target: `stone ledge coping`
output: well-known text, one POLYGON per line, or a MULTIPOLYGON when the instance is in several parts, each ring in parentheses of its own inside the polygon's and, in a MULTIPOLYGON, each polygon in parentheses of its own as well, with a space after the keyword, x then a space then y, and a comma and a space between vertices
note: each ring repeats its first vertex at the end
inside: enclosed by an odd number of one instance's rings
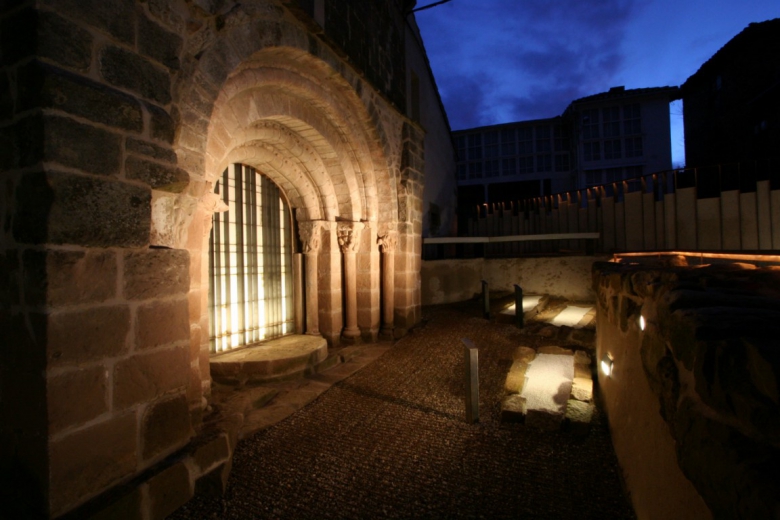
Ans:
POLYGON ((300 375, 313 371, 316 366, 327 359, 328 349, 326 340, 320 336, 300 335, 289 335, 244 348, 216 355, 210 359, 210 367, 212 378, 217 381, 229 384, 243 384, 249 382, 261 382, 277 380, 300 375))

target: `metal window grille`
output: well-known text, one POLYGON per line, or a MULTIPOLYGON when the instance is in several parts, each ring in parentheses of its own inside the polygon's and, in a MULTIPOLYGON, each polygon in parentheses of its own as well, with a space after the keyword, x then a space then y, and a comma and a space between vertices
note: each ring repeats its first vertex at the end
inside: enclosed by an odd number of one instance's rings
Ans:
POLYGON ((229 208, 227 212, 214 214, 210 240, 209 263, 209 281, 210 348, 215 353, 294 332, 294 321, 292 276, 292 242, 290 210, 279 189, 271 180, 247 166, 236 164, 226 169, 215 189, 229 208))

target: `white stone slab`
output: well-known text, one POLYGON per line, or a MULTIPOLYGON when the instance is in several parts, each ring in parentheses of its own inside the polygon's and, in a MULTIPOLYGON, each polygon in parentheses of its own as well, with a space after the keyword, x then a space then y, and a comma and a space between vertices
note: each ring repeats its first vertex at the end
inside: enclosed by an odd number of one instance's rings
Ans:
MULTIPOLYGON (((531 310, 538 305, 538 304, 542 296, 523 296, 523 312, 527 312, 531 310)), ((512 315, 516 315, 516 305, 512 304, 511 306, 501 311, 501 314, 512 315)))
POLYGON ((556 326, 567 326, 575 328, 581 328, 580 322, 586 314, 592 310, 592 306, 583 307, 577 306, 567 306, 564 310, 555 317, 550 323, 556 326))
POLYGON ((537 354, 536 358, 531 362, 526 372, 526 382, 520 395, 525 399, 527 411, 538 410, 562 416, 565 412, 567 402, 570 396, 574 371, 574 356, 546 354, 537 354))

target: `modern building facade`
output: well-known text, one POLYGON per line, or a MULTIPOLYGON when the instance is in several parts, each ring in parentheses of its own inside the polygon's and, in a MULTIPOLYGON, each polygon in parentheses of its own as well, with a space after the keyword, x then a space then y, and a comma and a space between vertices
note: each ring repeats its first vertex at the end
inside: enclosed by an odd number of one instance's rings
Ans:
POLYGON ((678 87, 631 89, 615 87, 606 92, 578 99, 572 102, 560 117, 475 128, 453 132, 458 156, 458 182, 460 199, 468 204, 510 201, 592 186, 672 168, 669 103, 678 98, 678 87))
POLYGON ((569 121, 572 134, 573 152, 572 162, 576 165, 576 187, 580 188, 609 183, 650 173, 670 170, 672 166, 669 103, 679 98, 679 89, 675 87, 628 89, 614 86, 610 91, 572 101, 563 116, 569 121))
POLYGON ((686 160, 689 166, 706 166, 780 157, 780 18, 751 24, 726 44, 681 86, 683 104, 686 160))
POLYGON ((196 490, 225 481, 235 434, 200 438, 211 389, 210 360, 218 352, 279 335, 304 334, 333 345, 401 336, 420 319, 420 252, 426 199, 444 209, 452 204, 454 184, 425 196, 425 175, 445 171, 453 149, 440 104, 428 105, 432 83, 421 44, 408 45, 414 1, 310 0, 184 1, 108 0, 24 0, 1 3, 0 21, 0 230, 0 511, 14 518, 90 517, 103 511, 104 517, 163 518, 196 490), (428 154, 439 164, 434 171, 425 165, 428 154))

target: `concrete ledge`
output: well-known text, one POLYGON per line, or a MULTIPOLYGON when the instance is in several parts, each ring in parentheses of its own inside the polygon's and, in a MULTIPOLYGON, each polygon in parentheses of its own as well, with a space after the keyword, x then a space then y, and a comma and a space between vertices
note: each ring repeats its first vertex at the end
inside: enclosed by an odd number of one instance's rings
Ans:
POLYGON ((216 381, 227 384, 261 383, 298 377, 316 371, 316 367, 328 358, 327 340, 319 336, 299 335, 290 335, 264 342, 260 344, 214 356, 210 361, 211 376, 216 381))

